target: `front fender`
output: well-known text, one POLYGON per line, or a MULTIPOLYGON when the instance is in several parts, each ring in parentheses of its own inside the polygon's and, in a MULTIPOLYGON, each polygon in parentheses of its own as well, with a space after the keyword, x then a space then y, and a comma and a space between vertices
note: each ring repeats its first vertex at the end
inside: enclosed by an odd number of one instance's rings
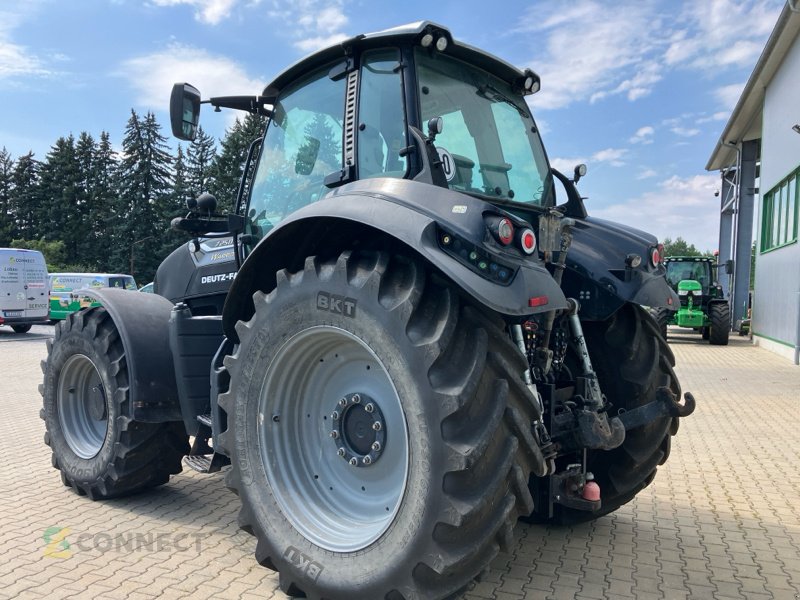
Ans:
POLYGON ((566 294, 579 300, 581 304, 581 317, 593 320, 604 320, 627 302, 653 307, 679 308, 679 298, 666 282, 663 264, 653 267, 650 263, 650 250, 659 243, 655 237, 642 231, 609 221, 588 217, 584 219, 577 219, 573 232, 573 241, 567 259, 567 265, 562 286, 566 294), (636 268, 626 265, 626 258, 630 255, 641 256, 641 265, 636 268))
POLYGON ((355 182, 338 188, 320 200, 295 212, 268 233, 245 260, 231 287, 223 313, 223 326, 227 337, 236 341, 235 322, 252 317, 252 294, 257 290, 268 292, 275 287, 275 272, 281 269, 300 270, 307 255, 321 255, 331 258, 344 250, 362 248, 410 254, 430 263, 478 303, 504 315, 518 317, 548 310, 567 308, 565 297, 539 258, 526 258, 487 242, 483 212, 499 210, 490 204, 464 194, 412 181, 382 178, 355 182), (444 252, 439 246, 438 233, 439 226, 518 269, 510 285, 500 285, 482 277, 444 252), (535 296, 548 296, 547 304, 534 308, 529 307, 529 299, 535 296))
POLYGON ((84 290, 80 292, 101 303, 111 317, 118 332, 124 349, 128 370, 130 403, 129 416, 136 421, 147 422, 182 421, 172 356, 169 341, 169 319, 173 304, 161 296, 124 290, 104 288, 84 290))

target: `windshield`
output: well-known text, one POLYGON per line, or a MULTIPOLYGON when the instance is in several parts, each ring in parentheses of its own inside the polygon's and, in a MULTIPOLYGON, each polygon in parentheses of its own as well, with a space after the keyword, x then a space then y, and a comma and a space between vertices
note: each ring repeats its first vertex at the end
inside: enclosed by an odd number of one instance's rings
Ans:
POLYGON ((706 261, 693 261, 689 262, 679 261, 669 261, 666 266, 667 271, 666 276, 668 282, 673 289, 677 289, 679 282, 685 280, 691 280, 698 281, 701 285, 703 293, 707 293, 711 280, 710 263, 706 261))
POLYGON ((435 141, 450 188, 502 200, 538 205, 552 205, 552 182, 544 150, 532 117, 522 96, 512 90, 511 86, 486 72, 441 54, 430 54, 423 49, 417 49, 416 56, 421 114, 423 124, 432 118, 442 117, 443 129, 435 141))

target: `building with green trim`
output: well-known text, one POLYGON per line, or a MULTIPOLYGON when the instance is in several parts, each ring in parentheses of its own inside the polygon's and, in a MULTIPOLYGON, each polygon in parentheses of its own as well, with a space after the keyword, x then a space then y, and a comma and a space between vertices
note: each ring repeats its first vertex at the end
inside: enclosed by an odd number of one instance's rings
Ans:
POLYGON ((798 240, 798 223, 800 200, 800 0, 788 0, 706 166, 706 170, 719 170, 721 174, 720 262, 730 262, 732 273, 721 282, 731 297, 732 323, 735 330, 748 313, 751 244, 755 243, 755 271, 751 326, 754 342, 787 357, 797 365, 800 361, 800 244, 798 240))

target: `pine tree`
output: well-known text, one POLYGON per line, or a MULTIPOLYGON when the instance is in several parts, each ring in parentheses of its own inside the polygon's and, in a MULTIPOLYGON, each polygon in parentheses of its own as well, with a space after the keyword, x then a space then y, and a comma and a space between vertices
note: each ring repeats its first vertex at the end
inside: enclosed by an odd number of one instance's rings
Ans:
POLYGON ((186 180, 190 195, 195 198, 204 192, 208 191, 211 184, 211 170, 216 154, 215 144, 213 137, 205 133, 200 125, 196 136, 187 149, 186 156, 186 180))
POLYGON ((143 281, 151 280, 162 257, 162 250, 168 224, 164 221, 173 210, 171 192, 172 174, 170 170, 172 159, 167 150, 166 138, 160 133, 160 127, 150 112, 141 120, 133 109, 127 124, 123 141, 123 158, 120 168, 120 187, 116 218, 114 265, 121 272, 128 272, 143 281))
POLYGON ((37 221, 37 215, 40 196, 39 183, 39 175, 40 163, 34 157, 33 151, 18 158, 12 174, 12 192, 11 211, 14 215, 16 237, 23 240, 39 239, 40 235, 40 225, 37 221))
POLYGON ((36 215, 39 228, 37 237, 43 237, 48 240, 63 240, 65 248, 65 258, 68 264, 80 263, 78 248, 83 232, 82 222, 85 202, 81 170, 77 157, 74 136, 60 137, 52 147, 40 171, 40 201, 37 206, 36 215))
POLYGON ((252 142, 262 136, 266 122, 265 118, 257 115, 247 114, 242 122, 238 118, 232 127, 228 129, 224 138, 221 143, 222 150, 216 157, 211 170, 212 181, 210 190, 217 198, 220 212, 233 212, 245 163, 250 146, 252 142))
POLYGON ((89 208, 87 212, 87 227, 92 233, 91 244, 86 247, 85 254, 89 263, 94 265, 98 271, 111 271, 111 262, 112 248, 116 246, 112 233, 116 218, 114 209, 118 196, 118 168, 116 156, 111 144, 108 132, 102 130, 99 142, 95 144, 94 153, 90 178, 91 184, 91 190, 88 200, 89 208))
POLYGON ((4 146, 0 152, 0 247, 7 247, 15 235, 14 216, 12 209, 12 184, 14 165, 14 161, 9 153, 4 146))

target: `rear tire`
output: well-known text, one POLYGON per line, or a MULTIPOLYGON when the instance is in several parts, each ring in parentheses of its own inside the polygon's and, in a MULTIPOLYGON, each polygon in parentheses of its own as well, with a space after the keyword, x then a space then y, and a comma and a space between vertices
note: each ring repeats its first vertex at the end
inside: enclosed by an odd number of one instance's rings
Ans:
MULTIPOLYGON (((678 398, 682 391, 673 369, 675 362, 674 355, 658 330, 659 326, 643 308, 632 304, 626 304, 605 322, 582 322, 591 360, 603 392, 611 404, 610 416, 615 416, 621 409, 630 410, 655 400, 657 388, 668 386, 678 398)), ((625 440, 621 446, 610 451, 588 450, 588 470, 592 472, 601 489, 602 507, 596 514, 557 506, 555 521, 567 524, 591 520, 612 512, 633 499, 638 493, 653 481, 658 466, 664 464, 669 455, 671 438, 678 431, 678 418, 662 417, 640 427, 627 431, 625 440)))
MULTIPOLYGON (((219 442, 233 460, 227 483, 241 497, 240 526, 257 538, 256 559, 262 565, 280 572, 280 587, 287 594, 325 600, 447 598, 466 588, 512 540, 516 519, 534 508, 527 482, 536 462, 529 424, 536 414, 535 400, 520 378, 526 362, 504 331, 504 321, 468 303, 455 289, 417 262, 384 253, 344 253, 335 261, 307 258, 304 270, 291 274, 284 270, 277 273, 277 287, 268 294, 254 293, 255 313, 249 321, 236 324, 241 345, 225 362, 231 377, 230 390, 218 399, 229 423, 219 442), (385 454, 366 465, 357 459, 354 467, 344 460, 360 442, 346 431, 332 440, 330 431, 351 412, 334 415, 339 400, 357 393, 370 397, 382 413, 385 454), (406 470, 401 484, 395 475, 406 470)), ((357 410, 348 399, 342 411, 357 410)), ((373 433, 365 428, 367 449, 373 433)))
POLYGON ((31 330, 32 325, 28 324, 24 324, 26 325, 12 325, 12 328, 14 332, 20 334, 26 333, 31 330))
POLYGON ((730 317, 729 306, 727 302, 717 302, 710 305, 709 310, 709 318, 711 321, 709 336, 709 341, 711 345, 728 345, 729 341, 730 325, 730 317))
POLYGON ((43 408, 40 414, 46 425, 45 443, 52 448, 52 466, 60 471, 63 483, 79 494, 98 499, 122 496, 166 483, 171 475, 181 472, 181 458, 189 452, 187 433, 181 422, 159 423, 141 423, 129 418, 129 378, 125 352, 115 324, 103 307, 75 312, 56 326, 54 339, 47 342, 48 359, 42 362, 45 383, 39 388, 43 396, 43 408))

